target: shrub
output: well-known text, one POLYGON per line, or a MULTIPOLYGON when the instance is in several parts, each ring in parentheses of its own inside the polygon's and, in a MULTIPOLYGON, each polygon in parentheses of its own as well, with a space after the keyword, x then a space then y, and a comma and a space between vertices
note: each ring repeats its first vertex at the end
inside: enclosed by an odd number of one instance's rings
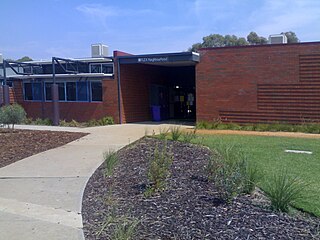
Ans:
POLYGON ((112 117, 108 116, 104 117, 99 120, 98 121, 99 125, 103 126, 106 125, 110 125, 114 124, 114 121, 112 117))
POLYGON ((105 169, 104 176, 107 177, 112 175, 115 168, 118 163, 118 157, 116 152, 113 151, 109 151, 105 153, 104 152, 105 169))
POLYGON ((229 203, 233 198, 239 194, 244 193, 251 193, 254 189, 260 175, 258 172, 257 168, 249 166, 247 161, 246 156, 241 150, 234 148, 234 145, 219 145, 216 147, 216 151, 210 159, 206 167, 209 176, 209 180, 212 181, 217 189, 221 199, 229 203))
POLYGON ((172 139, 172 140, 177 141, 180 137, 182 133, 181 127, 179 126, 174 126, 170 128, 172 139))
POLYGON ((36 119, 36 120, 32 122, 32 124, 37 125, 45 125, 50 126, 52 125, 52 121, 48 118, 43 119, 39 118, 36 119))
POLYGON ((160 128, 159 133, 159 137, 161 140, 165 140, 167 135, 169 131, 169 129, 167 128, 160 128))
POLYGON ((135 235, 135 230, 140 221, 136 220, 132 220, 128 218, 121 222, 116 224, 112 235, 112 239, 115 240, 128 240, 133 239, 134 233, 135 235))
POLYGON ((274 175, 273 178, 268 181, 265 190, 266 195, 271 202, 271 207, 275 210, 284 212, 288 212, 290 206, 291 206, 298 200, 302 198, 304 189, 306 185, 296 177, 290 177, 286 171, 282 171, 280 174, 274 175))
POLYGON ((5 125, 12 125, 12 129, 14 129, 14 125, 17 124, 22 123, 26 118, 26 113, 22 106, 21 106, 17 104, 13 104, 11 105, 5 106, 1 108, 0 119, 1 123, 5 125))
POLYGON ((168 153, 167 148, 166 143, 162 148, 160 151, 158 145, 153 152, 153 154, 150 158, 150 163, 148 169, 148 174, 149 186, 145 192, 145 196, 149 196, 158 191, 162 191, 165 189, 166 185, 166 179, 169 177, 170 173, 170 167, 172 163, 173 159, 173 155, 169 152, 168 153))
POLYGON ((181 135, 182 137, 182 141, 186 143, 191 143, 192 140, 196 138, 196 129, 192 130, 194 131, 187 132, 183 132, 181 135))

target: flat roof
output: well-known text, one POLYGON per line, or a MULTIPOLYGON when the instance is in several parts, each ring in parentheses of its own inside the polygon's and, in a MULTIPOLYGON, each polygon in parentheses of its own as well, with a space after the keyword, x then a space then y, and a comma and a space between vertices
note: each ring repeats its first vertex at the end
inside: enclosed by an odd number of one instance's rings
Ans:
POLYGON ((118 57, 120 65, 121 64, 145 64, 161 66, 192 66, 199 62, 200 61, 200 57, 199 53, 191 52, 179 52, 177 53, 166 53, 150 54, 134 55, 124 56, 120 56, 118 57))

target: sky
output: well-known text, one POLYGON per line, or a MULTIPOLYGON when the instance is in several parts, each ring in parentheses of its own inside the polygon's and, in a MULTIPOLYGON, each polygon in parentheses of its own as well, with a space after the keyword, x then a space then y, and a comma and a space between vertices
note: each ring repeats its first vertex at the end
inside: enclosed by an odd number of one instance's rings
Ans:
POLYGON ((202 41, 202 37, 212 34, 233 34, 239 37, 246 37, 251 31, 255 31, 258 35, 266 37, 270 35, 288 31, 294 31, 302 42, 320 41, 320 0, 184 0, 55 0, 0 0, 0 11, 1 15, 0 28, 0 52, 4 58, 17 59, 27 55, 35 60, 46 59, 53 57, 68 57, 72 58, 91 57, 91 44, 98 43, 103 43, 109 46, 109 54, 112 55, 112 51, 119 50, 135 54, 185 51, 194 43, 202 41))

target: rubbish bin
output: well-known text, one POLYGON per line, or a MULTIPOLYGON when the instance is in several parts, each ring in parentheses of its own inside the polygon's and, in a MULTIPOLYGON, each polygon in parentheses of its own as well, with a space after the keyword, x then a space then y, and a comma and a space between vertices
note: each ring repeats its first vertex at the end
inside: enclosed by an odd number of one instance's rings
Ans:
POLYGON ((161 107, 157 105, 153 105, 151 106, 152 112, 152 120, 155 121, 161 121, 161 107))

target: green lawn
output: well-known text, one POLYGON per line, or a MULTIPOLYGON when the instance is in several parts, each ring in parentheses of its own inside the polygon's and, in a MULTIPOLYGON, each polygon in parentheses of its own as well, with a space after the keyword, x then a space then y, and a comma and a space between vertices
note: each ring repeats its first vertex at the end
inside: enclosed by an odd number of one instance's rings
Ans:
POLYGON ((309 184, 306 188, 306 196, 304 200, 297 203, 296 207, 297 207, 314 214, 320 217, 320 139, 310 139, 296 138, 276 137, 254 136, 226 135, 203 135, 203 144, 213 149, 218 144, 235 144, 235 149, 240 148, 246 153, 249 162, 257 165, 263 174, 263 178, 259 184, 259 186, 263 189, 266 183, 267 179, 272 178, 273 174, 285 169, 291 174, 300 178, 305 182, 309 184), (305 154, 287 153, 283 151, 287 149, 313 151, 312 155, 305 154))

